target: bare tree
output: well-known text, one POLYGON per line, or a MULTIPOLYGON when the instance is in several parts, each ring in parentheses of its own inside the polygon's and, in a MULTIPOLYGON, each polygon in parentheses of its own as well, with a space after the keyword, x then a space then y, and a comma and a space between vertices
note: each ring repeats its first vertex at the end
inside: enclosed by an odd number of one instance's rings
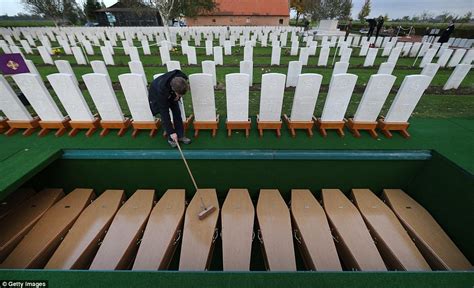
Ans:
POLYGON ((28 11, 35 15, 41 15, 45 17, 45 18, 49 18, 53 20, 56 26, 58 26, 58 24, 63 18, 65 5, 63 0, 22 0, 23 4, 28 11))
POLYGON ((159 13, 161 17, 165 30, 165 34, 167 41, 171 41, 170 34, 169 26, 168 24, 171 19, 172 11, 173 13, 173 8, 175 8, 175 0, 144 0, 145 4, 152 8, 157 10, 159 13))

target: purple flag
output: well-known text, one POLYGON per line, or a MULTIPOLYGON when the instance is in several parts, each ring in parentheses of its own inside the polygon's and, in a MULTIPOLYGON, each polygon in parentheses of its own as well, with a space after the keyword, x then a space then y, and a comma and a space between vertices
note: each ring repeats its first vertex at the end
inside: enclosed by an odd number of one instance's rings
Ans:
POLYGON ((19 53, 13 53, 9 54, 4 54, 0 55, 0 68, 3 74, 7 75, 25 73, 29 73, 29 70, 24 60, 22 55, 19 53))

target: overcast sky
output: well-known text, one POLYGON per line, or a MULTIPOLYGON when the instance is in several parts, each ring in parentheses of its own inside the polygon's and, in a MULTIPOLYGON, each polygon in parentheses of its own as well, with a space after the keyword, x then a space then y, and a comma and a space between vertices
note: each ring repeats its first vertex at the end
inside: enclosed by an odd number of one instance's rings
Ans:
MULTIPOLYGON (((444 10, 454 14, 463 15, 469 11, 474 11, 474 0, 372 0, 372 10, 370 16, 376 16, 388 13, 390 18, 400 18, 407 15, 410 16, 420 14, 424 11, 437 15, 441 14, 444 10)), ((8 14, 9 15, 15 15, 20 12, 26 13, 20 0, 0 0, 0 15, 8 14)), ((356 18, 363 4, 364 0, 353 0, 353 11, 352 9, 353 18, 356 18)), ((104 3, 109 6, 117 2, 116 0, 104 0, 104 3)), ((85 2, 85 0, 75 0, 79 3, 85 2)))

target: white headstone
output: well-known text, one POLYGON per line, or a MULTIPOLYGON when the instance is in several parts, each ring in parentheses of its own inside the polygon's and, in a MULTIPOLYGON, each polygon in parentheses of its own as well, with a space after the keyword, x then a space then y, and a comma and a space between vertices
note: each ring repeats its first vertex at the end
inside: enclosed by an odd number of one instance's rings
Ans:
MULTIPOLYGON (((89 93, 97 109, 102 121, 124 121, 124 117, 118 101, 114 92, 112 84, 108 75, 100 73, 90 73, 82 76, 83 79, 89 93)), ((91 61, 91 63, 95 61, 91 61)))
POLYGON ((359 56, 367 56, 367 55, 369 48, 369 44, 370 43, 366 42, 364 43, 363 43, 359 53, 359 56))
POLYGON ((286 83, 286 87, 296 87, 298 80, 299 75, 301 74, 302 68, 302 63, 299 61, 290 61, 288 65, 287 79, 286 83))
MULTIPOLYGON (((160 48, 159 46, 160 58, 161 56, 162 65, 166 65, 167 62, 171 60, 170 57, 168 46, 161 46, 160 48)), ((188 51, 189 53, 189 48, 188 51)))
POLYGON ((206 51, 206 55, 208 55, 208 56, 213 54, 213 44, 212 40, 206 40, 205 43, 206 47, 205 45, 206 51))
POLYGON ((343 50, 342 48, 341 59, 340 57, 340 62, 350 62, 350 58, 352 53, 352 48, 344 48, 343 50))
POLYGON ((303 64, 301 65, 306 65, 308 64, 309 52, 309 48, 305 47, 300 49, 301 51, 300 50, 299 61, 303 64))
POLYGON ((298 41, 292 41, 291 49, 290 54, 291 56, 295 56, 298 55, 299 43, 298 41))
POLYGON ((242 60, 247 61, 253 61, 253 46, 249 45, 246 45, 244 48, 244 59, 242 60))
POLYGON ((25 53, 30 54, 34 53, 33 52, 28 42, 29 41, 24 40, 20 40, 20 42, 22 46, 25 51, 25 53))
POLYGON ((110 81, 110 77, 106 66, 104 62, 99 60, 95 60, 90 62, 93 72, 93 73, 98 74, 105 74, 109 79, 110 81))
POLYGON ((187 50, 187 55, 188 65, 197 65, 196 51, 195 47, 189 46, 187 50))
POLYGON ((202 71, 204 74, 208 74, 212 75, 213 79, 213 85, 215 86, 217 85, 217 81, 216 72, 215 62, 213 61, 206 60, 201 62, 202 66, 202 71))
POLYGON ((82 52, 81 48, 76 46, 71 48, 72 51, 77 64, 80 65, 87 65, 87 63, 83 53, 82 52))
POLYGON ((127 103, 131 114, 134 121, 139 122, 141 121, 146 122, 154 122, 155 118, 152 114, 149 103, 148 96, 148 92, 147 87, 143 81, 143 76, 139 74, 135 74, 123 74, 118 76, 119 80, 121 86, 127 103))
POLYGON ((417 57, 415 56, 419 53, 420 47, 421 49, 422 44, 421 42, 415 42, 412 47, 409 54, 409 57, 417 57))
POLYGON ((249 87, 247 84, 249 81, 249 75, 241 73, 232 73, 226 75, 226 93, 227 115, 227 121, 248 121, 249 115, 249 87))
POLYGON ((444 49, 444 51, 442 55, 439 58, 437 63, 441 66, 439 67, 444 67, 446 66, 449 59, 453 53, 453 50, 451 49, 444 49))
POLYGON ((39 73, 36 67, 33 62, 33 61, 25 59, 25 62, 28 68, 29 72, 29 73, 34 74, 35 74, 39 75, 39 73))
POLYGON ((472 65, 470 64, 458 64, 443 87, 443 90, 456 89, 458 89, 459 86, 471 69, 472 65))
POLYGON ((319 93, 320 87, 322 80, 322 75, 309 73, 307 74, 300 74, 298 78, 298 82, 296 87, 290 118, 291 121, 312 121, 314 111, 319 93))
POLYGON ((129 64, 130 73, 134 74, 138 74, 142 75, 144 83, 147 85, 147 79, 142 63, 139 61, 131 61, 127 63, 129 64))
POLYGON ((369 50, 365 59, 363 66, 365 67, 369 67, 373 66, 377 55, 378 49, 376 48, 369 48, 369 50))
POLYGON ((121 41, 123 49, 125 55, 129 55, 129 49, 130 45, 128 41, 121 41))
POLYGON ((240 64, 240 73, 243 73, 249 75, 249 86, 252 86, 253 84, 253 62, 251 61, 241 61, 240 64))
POLYGON ((142 41, 141 39, 141 43, 144 55, 151 55, 151 53, 148 40, 147 39, 143 39, 142 41))
POLYGON ((168 72, 175 70, 181 70, 180 62, 178 61, 169 61, 166 63, 167 69, 168 72))
POLYGON ((53 61, 50 54, 47 49, 43 46, 38 46, 37 48, 43 61, 45 64, 49 64, 53 65, 53 61))
POLYGON ((73 80, 76 86, 77 85, 79 84, 77 80, 74 72, 70 64, 67 60, 56 60, 54 62, 59 72, 60 73, 73 75, 73 80))
POLYGON ((394 69, 395 65, 394 63, 386 62, 384 63, 382 63, 379 68, 377 74, 389 74, 391 75, 394 69))
POLYGON ((39 75, 35 74, 26 73, 24 74, 17 74, 12 76, 15 82, 27 99, 35 111, 42 121, 53 121, 60 122, 64 120, 64 117, 51 96, 49 92, 46 88, 43 81, 39 75))
POLYGON ((92 46, 90 42, 86 40, 84 40, 83 42, 82 40, 82 44, 88 55, 94 55, 94 51, 92 46))
POLYGON ((471 50, 468 50, 461 62, 460 64, 472 64, 472 63, 474 59, 474 49, 469 49, 471 50))
POLYGON ((273 46, 272 49, 271 61, 271 65, 280 65, 281 48, 278 46, 273 46))
POLYGON ((431 63, 437 51, 437 48, 430 48, 425 54, 420 64, 420 67, 423 68, 426 64, 431 63))
POLYGON ((218 46, 213 48, 214 60, 215 64, 218 65, 223 65, 223 50, 221 46, 218 46))
POLYGON ((354 88, 357 81, 357 75, 351 74, 334 74, 331 79, 327 96, 324 106, 321 118, 322 121, 342 121, 344 117, 346 111, 354 88))
POLYGON ((423 42, 423 43, 419 51, 418 56, 419 57, 423 57, 428 50, 430 48, 431 44, 427 42, 423 42))
POLYGON ((328 59, 329 55, 329 49, 331 49, 327 46, 323 46, 320 50, 320 52, 318 62, 318 66, 327 66, 328 59))
POLYGON ((414 44, 410 42, 406 42, 402 49, 402 53, 401 53, 404 57, 408 56, 413 45, 414 44))
POLYGON ((403 123, 407 122, 424 92, 428 87, 431 81, 431 77, 423 75, 410 75, 406 76, 401 85, 384 120, 387 123, 403 123))
POLYGON ((232 55, 231 42, 232 41, 226 40, 224 42, 224 54, 227 55, 232 55))
POLYGON ((384 56, 389 56, 392 49, 393 49, 393 45, 390 43, 388 43, 384 48, 382 52, 382 55, 380 56, 386 57, 384 56))
POLYGON ((27 110, 22 103, 18 98, 16 94, 6 80, 3 75, 0 75, 0 109, 5 115, 9 120, 16 121, 30 121, 33 119, 27 110))
POLYGON ((394 83, 395 83, 396 77, 392 75, 382 74, 376 74, 371 76, 368 83, 354 117, 354 121, 359 122, 375 122, 389 94, 394 83))
POLYGON ((456 49, 447 66, 448 67, 456 67, 460 62, 464 55, 465 55, 466 51, 465 49, 456 49))
POLYGON ((80 90, 78 85, 74 82, 74 78, 71 74, 57 73, 48 75, 47 78, 66 111, 70 117, 72 121, 94 121, 94 118, 80 90))
POLYGON ((259 116, 259 121, 281 121, 281 114, 284 94, 285 86, 285 75, 278 73, 269 73, 262 75, 262 84, 260 101, 259 116))
POLYGON ((440 66, 439 64, 435 63, 427 63, 423 69, 420 74, 423 75, 429 76, 430 77, 434 77, 436 74, 440 66))
POLYGON ((189 76, 190 89, 192 100, 194 115, 196 121, 216 121, 217 117, 216 113, 214 92, 212 75, 210 74, 198 73, 200 74, 193 74, 189 76))
POLYGON ((334 67, 332 75, 339 74, 346 74, 349 66, 349 63, 347 62, 336 62, 334 66, 334 67))
POLYGON ((397 62, 401 53, 401 47, 396 47, 392 49, 389 56, 387 60, 387 63, 393 63, 395 66, 397 62))
POLYGON ((105 63, 108 65, 115 65, 113 57, 110 52, 110 51, 107 47, 103 46, 101 46, 100 49, 102 55, 105 63))
POLYGON ((130 46, 128 49, 129 54, 130 58, 130 61, 140 61, 140 57, 139 55, 138 48, 134 46, 130 46))

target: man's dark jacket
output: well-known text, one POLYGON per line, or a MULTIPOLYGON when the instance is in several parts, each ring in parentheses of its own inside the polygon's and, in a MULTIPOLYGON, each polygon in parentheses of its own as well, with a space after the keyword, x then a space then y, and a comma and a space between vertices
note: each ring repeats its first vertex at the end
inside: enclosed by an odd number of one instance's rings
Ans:
POLYGON ((166 129, 168 134, 169 135, 175 132, 171 124, 171 121, 169 113, 169 108, 177 107, 178 103, 174 100, 176 96, 170 85, 171 80, 176 77, 181 77, 188 80, 188 76, 179 70, 173 70, 162 75, 157 78, 151 82, 149 89, 149 93, 148 97, 151 110, 154 116, 160 112, 161 120, 163 125, 166 129))

